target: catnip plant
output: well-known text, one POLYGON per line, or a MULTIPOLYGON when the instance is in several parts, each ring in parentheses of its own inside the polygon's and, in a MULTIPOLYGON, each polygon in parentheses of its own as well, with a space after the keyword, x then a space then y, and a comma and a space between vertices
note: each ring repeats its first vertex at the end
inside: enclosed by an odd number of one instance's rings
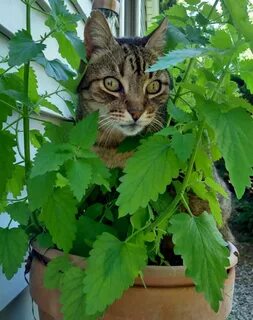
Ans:
POLYGON ((77 21, 84 17, 70 13, 62 0, 49 0, 51 12, 41 12, 46 15, 46 25, 50 30, 39 39, 33 39, 31 33, 31 10, 38 10, 34 0, 22 0, 26 7, 26 29, 17 31, 9 43, 9 55, 1 58, 0 81, 0 204, 1 212, 9 213, 10 223, 6 228, 0 227, 0 242, 6 244, 0 247, 0 262, 7 279, 11 279, 23 262, 30 243, 36 240, 41 247, 56 247, 66 254, 49 262, 45 277, 45 287, 60 289, 64 319, 73 320, 83 319, 83 315, 87 315, 87 319, 95 319, 101 314, 132 285, 148 263, 163 264, 165 259, 160 249, 160 244, 165 235, 172 235, 175 253, 181 255, 188 276, 192 278, 198 291, 203 293, 213 309, 217 312, 222 298, 222 289, 227 275, 226 268, 229 264, 229 250, 218 229, 222 225, 221 209, 216 195, 226 196, 226 192, 214 179, 212 169, 216 161, 223 158, 237 197, 241 198, 249 184, 253 165, 253 106, 242 97, 232 76, 237 75, 243 80, 248 90, 253 94, 253 30, 249 15, 252 6, 248 1, 216 0, 212 6, 205 1, 188 0, 174 6, 157 17, 149 31, 153 30, 166 15, 169 19, 166 52, 154 65, 149 67, 150 71, 168 69, 175 84, 167 105, 168 119, 167 126, 155 134, 139 139, 129 139, 120 146, 119 152, 134 151, 134 155, 128 160, 124 169, 108 169, 93 150, 98 131, 98 113, 93 113, 78 123, 64 122, 58 125, 38 119, 42 106, 60 114, 59 108, 50 101, 50 96, 68 93, 70 99, 66 103, 73 115, 77 103, 76 88, 82 76, 78 72, 80 60, 86 63, 84 44, 76 34, 77 21), (36 74, 33 67, 37 64, 42 66, 46 74, 59 82, 59 88, 54 92, 38 94, 36 74), (190 209, 187 196, 189 191, 209 203, 210 211, 194 216, 190 209), (44 52, 49 36, 57 40, 60 55, 69 63, 64 65, 59 59, 48 60, 44 52), (76 254, 87 259, 87 268, 81 269, 72 264, 68 257, 68 253, 76 254), (30 129, 30 120, 43 122, 44 132, 30 129), (23 150, 19 145, 18 123, 22 123, 23 150), (31 144, 38 149, 33 160, 30 153, 31 144), (173 196, 166 191, 171 184, 176 192, 173 196), (18 226, 13 227, 11 221, 17 222, 18 226), (21 160, 17 162, 17 154, 21 160))

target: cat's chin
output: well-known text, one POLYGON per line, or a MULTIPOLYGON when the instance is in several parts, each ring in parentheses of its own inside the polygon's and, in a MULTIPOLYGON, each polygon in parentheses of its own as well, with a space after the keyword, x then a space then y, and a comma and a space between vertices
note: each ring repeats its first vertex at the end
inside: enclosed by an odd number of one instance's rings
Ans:
POLYGON ((122 133, 126 136, 134 136, 141 132, 144 128, 141 126, 136 124, 132 124, 130 125, 120 125, 120 127, 119 128, 122 133))

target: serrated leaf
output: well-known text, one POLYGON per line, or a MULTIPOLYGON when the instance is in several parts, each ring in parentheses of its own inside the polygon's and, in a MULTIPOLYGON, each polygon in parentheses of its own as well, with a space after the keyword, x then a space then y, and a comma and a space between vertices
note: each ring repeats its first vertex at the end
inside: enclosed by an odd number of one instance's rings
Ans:
POLYGON ((54 246, 54 244, 52 240, 52 238, 49 233, 43 233, 39 234, 36 238, 36 241, 40 247, 48 249, 49 248, 54 246))
POLYGON ((65 166, 66 168, 66 172, 70 185, 70 187, 78 201, 80 201, 84 195, 86 190, 88 187, 91 181, 92 175, 92 168, 89 164, 85 159, 75 159, 77 160, 72 160, 67 162, 65 166))
POLYGON ((42 66, 43 66, 47 75, 58 81, 62 80, 63 81, 67 80, 71 77, 75 77, 75 74, 67 65, 63 63, 58 59, 49 60, 45 57, 43 53, 35 57, 35 61, 42 66))
POLYGON ((217 222, 218 226, 222 226, 223 221, 222 218, 222 213, 216 194, 217 193, 212 190, 208 191, 204 182, 200 179, 198 174, 197 172, 193 172, 190 178, 189 184, 196 195, 202 199, 208 201, 208 203, 210 208, 210 212, 213 216, 217 222))
POLYGON ((1 199, 6 190, 6 186, 8 182, 8 179, 12 178, 14 167, 15 157, 15 153, 13 149, 15 145, 15 136, 6 131, 0 131, 0 184, 0 197, 1 199))
POLYGON ((134 229, 140 229, 145 226, 150 219, 150 215, 148 209, 146 208, 139 208, 131 217, 130 219, 131 223, 134 229))
POLYGON ((90 316, 86 315, 86 299, 85 295, 83 291, 83 280, 85 275, 84 271, 77 267, 73 267, 65 272, 62 283, 62 289, 60 299, 62 306, 61 310, 64 316, 64 320, 94 320, 98 319, 98 315, 90 316))
MULTIPOLYGON (((1 108, 0 117, 0 129, 2 129, 2 125, 5 121, 6 123, 7 118, 12 115, 13 110, 12 110, 11 106, 15 106, 15 101, 11 98, 3 94, 0 94, 0 110, 1 108)), ((0 90, 1 92, 1 88, 0 90)))
MULTIPOLYGON (((29 80, 28 94, 29 98, 28 101, 29 103, 33 103, 35 104, 40 98, 39 94, 38 93, 38 86, 37 77, 35 72, 33 68, 30 65, 29 70, 29 80)), ((23 89, 24 85, 23 82, 25 69, 23 65, 18 71, 17 75, 22 83, 22 90, 25 90, 23 89)))
POLYGON ((59 188, 54 190, 54 191, 46 203, 42 206, 41 220, 45 223, 46 227, 50 233, 54 242, 59 249, 63 249, 64 252, 68 252, 71 249, 74 238, 75 240, 76 226, 76 221, 75 217, 77 210, 76 205, 76 201, 72 195, 68 188, 64 188, 60 189, 59 188))
POLYGON ((0 266, 2 264, 3 272, 8 280, 10 280, 18 270, 22 263, 28 247, 28 238, 24 230, 18 228, 6 229, 0 228, 0 243, 2 244, 0 247, 0 266))
POLYGON ((49 172, 45 174, 28 179, 28 185, 27 183, 28 193, 29 207, 33 210, 40 208, 45 204, 50 196, 53 192, 56 176, 55 172, 49 172), (41 186, 43 186, 43 192, 41 192, 41 186))
POLYGON ((98 125, 98 114, 99 113, 95 112, 90 114, 85 118, 79 122, 77 124, 71 131, 70 134, 70 143, 71 143, 82 148, 87 149, 91 148, 92 146, 95 142, 97 137, 98 125))
POLYGON ((39 149, 37 153, 34 161, 34 165, 31 171, 31 178, 41 175, 46 174, 44 173, 54 171, 58 170, 63 163, 73 157, 71 146, 67 144, 61 144, 57 145, 48 143, 46 143, 39 149))
POLYGON ((100 222, 94 220, 88 216, 87 217, 87 213, 85 210, 85 215, 80 217, 77 221, 77 228, 76 237, 73 244, 73 247, 70 253, 85 257, 89 256, 90 249, 92 248, 94 242, 98 236, 105 232, 112 234, 117 235, 116 230, 110 226, 104 224, 100 222))
POLYGON ((181 134, 183 133, 177 132, 174 134, 173 134, 171 142, 171 145, 174 150, 176 154, 179 159, 185 162, 186 161, 189 159, 192 153, 194 146, 195 142, 195 138, 193 134, 191 133, 181 134))
POLYGON ((233 43, 232 43, 230 35, 225 31, 227 30, 218 30, 220 29, 216 30, 214 35, 212 35, 211 39, 210 37, 210 41, 213 47, 220 49, 228 49, 232 47, 233 47, 233 43))
POLYGON ((69 40, 73 47, 75 49, 79 56, 82 61, 86 62, 86 53, 84 44, 80 38, 73 32, 66 32, 65 34, 68 40, 69 40))
POLYGON ((203 292, 207 300, 210 304, 214 311, 218 312, 219 306, 219 302, 223 299, 222 290, 224 286, 224 282, 227 277, 226 267, 229 266, 229 251, 227 247, 227 243, 223 240, 221 235, 216 226, 213 218, 209 213, 204 213, 196 217, 192 217, 188 214, 180 213, 171 218, 170 222, 171 224, 168 230, 173 235, 172 239, 175 246, 174 249, 175 254, 180 254, 183 259, 183 263, 186 268, 186 275, 192 278, 198 292, 203 292))
POLYGON ((224 0, 224 3, 230 14, 234 25, 239 32, 239 33, 243 35, 248 42, 250 42, 250 45, 252 51, 253 49, 253 26, 250 20, 247 9, 248 3, 248 1, 246 0, 235 1, 231 0, 224 0))
POLYGON ((65 58, 74 70, 78 70, 80 63, 80 59, 79 55, 76 50, 76 49, 72 44, 71 42, 67 37, 65 33, 65 32, 60 31, 55 33, 54 32, 53 36, 56 40, 59 46, 59 52, 63 58, 65 58))
POLYGON ((211 188, 215 191, 222 195, 223 197, 228 198, 228 194, 227 193, 221 184, 217 183, 216 181, 209 177, 206 177, 205 182, 205 184, 211 188))
POLYGON ((52 143, 59 144, 68 142, 70 129, 73 128, 73 124, 71 123, 66 122, 62 123, 60 124, 62 125, 51 124, 53 123, 47 123, 45 126, 45 135, 52 143))
POLYGON ((48 263, 47 268, 45 268, 44 278, 44 282, 43 282, 46 288, 51 289, 60 289, 64 275, 64 273, 72 267, 72 265, 68 257, 69 256, 64 255, 55 258, 48 263))
POLYGON ((207 122, 214 131, 217 139, 217 144, 224 158, 226 167, 229 172, 230 179, 235 189, 237 197, 240 199, 244 192, 245 188, 251 184, 250 180, 250 176, 253 175, 253 140, 248 138, 253 136, 253 120, 249 113, 243 109, 239 108, 235 108, 228 112, 222 113, 218 105, 211 101, 205 101, 205 107, 201 109, 205 117, 207 122))
POLYGON ((169 68, 178 64, 182 62, 186 59, 188 58, 192 58, 201 56, 210 52, 210 50, 205 48, 188 48, 186 49, 180 49, 172 51, 157 60, 157 62, 150 67, 149 67, 147 71, 152 72, 169 68))
POLYGON ((10 215, 11 219, 12 219, 21 224, 25 225, 27 224, 30 217, 31 213, 29 209, 28 204, 24 202, 16 202, 18 203, 14 203, 7 206, 6 211, 10 215))
POLYGON ((252 77, 253 71, 253 59, 249 60, 240 61, 239 65, 240 75, 242 79, 246 82, 247 87, 253 95, 253 75, 252 77))
POLYGON ((146 207, 150 200, 156 201, 159 194, 165 192, 166 186, 170 183, 172 179, 178 176, 179 169, 178 160, 171 148, 170 149, 169 141, 166 137, 160 136, 152 136, 142 144, 132 158, 129 159, 124 170, 125 175, 121 179, 121 184, 117 189, 120 194, 116 203, 119 207, 119 216, 121 217, 129 213, 132 214, 140 207, 146 207))
POLYGON ((133 285, 135 279, 145 266, 146 265, 147 255, 145 245, 137 244, 129 242, 126 243, 119 240, 112 235, 107 233, 104 233, 99 236, 95 242, 89 258, 87 260, 88 265, 85 271, 86 275, 84 279, 84 291, 86 294, 87 309, 86 307, 87 314, 93 315, 99 312, 103 312, 107 306, 113 303, 117 299, 121 297, 124 291, 133 285))
POLYGON ((110 172, 108 168, 106 167, 104 163, 100 158, 96 157, 92 159, 87 159, 86 161, 91 165, 93 174, 92 176, 92 180, 94 184, 100 185, 105 187, 108 190, 110 190, 110 184, 109 180, 110 176, 110 172))
POLYGON ((18 66, 25 63, 34 58, 45 49, 46 46, 43 44, 34 42, 30 34, 25 30, 19 30, 11 39, 9 43, 9 60, 8 62, 10 66, 18 66))
POLYGON ((61 115, 63 115, 63 112, 54 104, 50 101, 45 98, 41 100, 39 104, 41 104, 39 105, 48 109, 61 115))
POLYGON ((56 175, 56 179, 55 186, 58 187, 62 188, 69 185, 69 180, 62 175, 62 174, 58 172, 56 175))
POLYGON ((23 190, 25 182, 25 169, 23 166, 14 164, 16 165, 14 166, 12 176, 7 182, 7 188, 8 192, 12 193, 13 197, 18 197, 21 193, 22 189, 23 190))

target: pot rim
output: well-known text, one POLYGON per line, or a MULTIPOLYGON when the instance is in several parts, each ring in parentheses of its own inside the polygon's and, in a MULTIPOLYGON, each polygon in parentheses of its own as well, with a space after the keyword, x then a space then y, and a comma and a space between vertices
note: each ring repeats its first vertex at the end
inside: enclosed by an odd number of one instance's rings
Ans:
MULTIPOLYGON (((136 286, 142 286, 142 287, 146 285, 150 287, 163 286, 169 287, 194 286, 193 280, 185 275, 185 266, 155 266, 149 265, 145 267, 143 273, 143 277, 136 277, 134 284, 136 286)), ((64 255, 64 253, 57 249, 44 249, 40 247, 37 242, 33 242, 32 245, 33 249, 40 255, 46 258, 45 260, 49 261, 57 257, 64 255)), ((238 262, 238 251, 236 247, 230 242, 228 242, 228 245, 230 252, 229 260, 230 264, 226 269, 230 272, 235 266, 238 262)), ((85 268, 87 264, 84 257, 68 254, 68 255, 73 263, 82 268, 85 268)))
POLYGON ((117 14, 121 13, 120 12, 120 1, 118 0, 96 0, 92 2, 94 3, 93 4, 92 8, 93 10, 100 9, 106 9, 114 11, 117 14))

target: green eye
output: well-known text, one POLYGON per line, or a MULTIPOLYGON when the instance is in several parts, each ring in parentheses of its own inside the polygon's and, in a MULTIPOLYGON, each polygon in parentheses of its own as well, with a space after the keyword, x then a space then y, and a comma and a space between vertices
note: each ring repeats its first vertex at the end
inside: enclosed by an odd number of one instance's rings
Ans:
POLYGON ((112 77, 106 77, 104 80, 104 85, 106 89, 113 92, 117 92, 120 91, 121 87, 121 83, 116 79, 112 77))
POLYGON ((147 93, 150 94, 154 94, 158 93, 161 89, 161 82, 159 80, 155 80, 151 82, 151 84, 150 82, 146 88, 147 93))

